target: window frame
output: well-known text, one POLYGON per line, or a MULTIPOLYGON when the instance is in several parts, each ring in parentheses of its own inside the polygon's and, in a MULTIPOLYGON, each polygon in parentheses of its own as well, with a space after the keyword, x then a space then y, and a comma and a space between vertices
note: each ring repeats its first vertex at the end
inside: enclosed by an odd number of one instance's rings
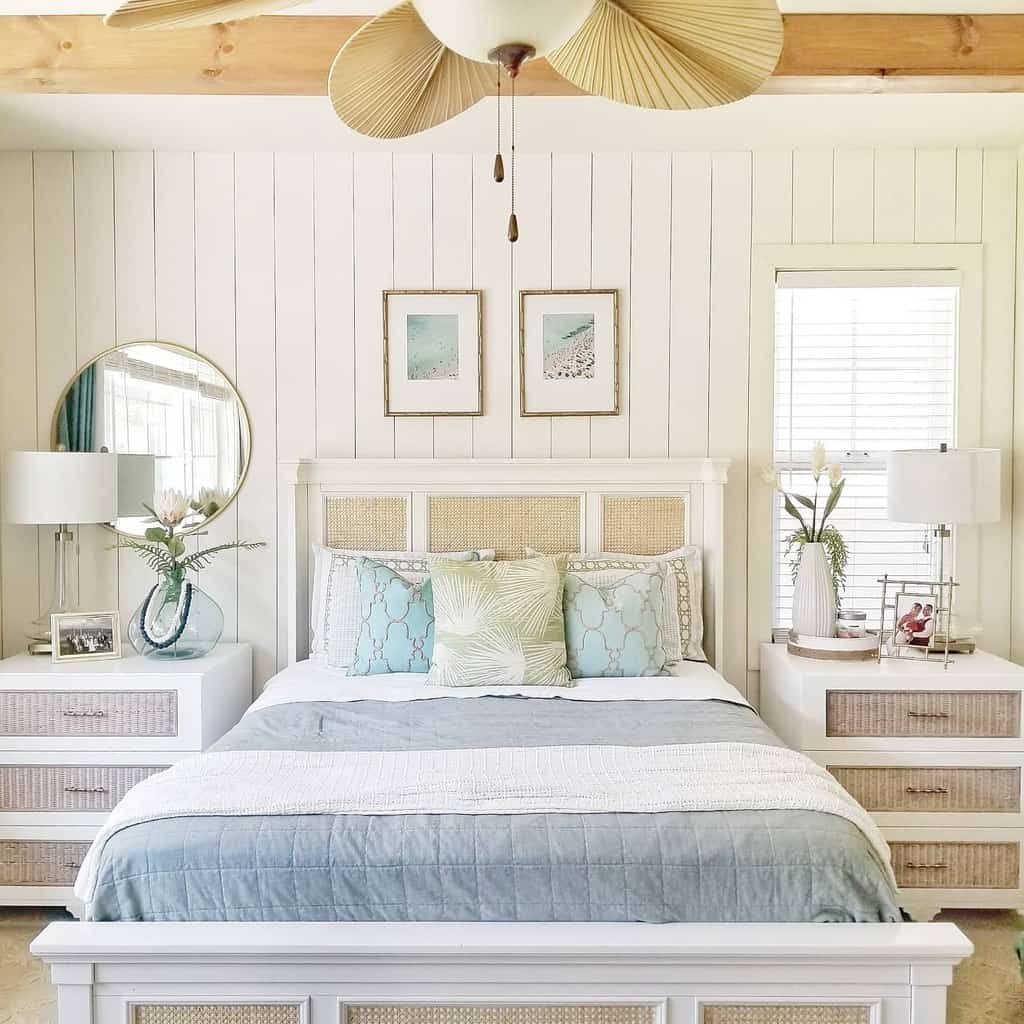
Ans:
MULTIPOLYGON (((775 311, 776 280, 780 273, 856 272, 902 271, 910 274, 952 270, 961 276, 957 338, 954 425, 958 445, 968 448, 981 444, 981 390, 983 319, 983 245, 982 244, 875 244, 753 245, 751 265, 751 343, 749 373, 751 383, 765 381, 767 386, 749 388, 747 424, 747 565, 748 665, 759 666, 759 644, 772 637, 776 577, 774 492, 760 480, 759 469, 773 462, 774 431, 775 311)), ((957 601, 961 608, 977 608, 980 559, 980 534, 977 526, 954 529, 951 564, 960 584, 957 601)))

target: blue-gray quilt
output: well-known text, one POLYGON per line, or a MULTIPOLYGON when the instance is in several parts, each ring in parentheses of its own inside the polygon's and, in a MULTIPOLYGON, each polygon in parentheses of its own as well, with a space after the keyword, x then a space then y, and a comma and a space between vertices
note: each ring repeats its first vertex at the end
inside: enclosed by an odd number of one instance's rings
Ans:
MULTIPOLYGON (((568 814, 276 815, 161 819, 125 828, 106 842, 90 916, 97 920, 198 921, 223 920, 640 921, 644 922, 717 921, 895 921, 901 919, 893 892, 871 846, 854 824, 830 814, 795 810, 568 814)), ((577 744, 650 745, 730 741, 781 744, 750 709, 720 701, 661 701, 589 702, 513 697, 443 698, 397 703, 372 701, 280 704, 249 714, 212 749, 403 750, 577 744)))

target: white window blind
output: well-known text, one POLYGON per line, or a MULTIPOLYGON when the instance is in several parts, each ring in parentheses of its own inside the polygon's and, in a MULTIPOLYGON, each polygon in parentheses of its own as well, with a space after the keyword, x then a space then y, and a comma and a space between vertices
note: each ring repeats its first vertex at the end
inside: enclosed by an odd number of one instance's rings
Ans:
MULTIPOLYGON (((830 520, 843 535, 850 551, 843 607, 865 609, 871 624, 878 624, 881 595, 877 579, 884 573, 903 578, 929 578, 933 572, 930 524, 912 525, 889 522, 886 517, 886 454, 893 449, 930 448, 955 441, 955 396, 959 277, 956 271, 892 272, 779 272, 776 280, 774 457, 786 489, 813 496, 815 484, 807 469, 816 440, 824 442, 830 462, 842 461, 848 479, 839 507, 830 520)), ((786 554, 786 539, 795 526, 778 498, 775 511, 774 625, 789 627, 792 608, 791 558, 786 554)))

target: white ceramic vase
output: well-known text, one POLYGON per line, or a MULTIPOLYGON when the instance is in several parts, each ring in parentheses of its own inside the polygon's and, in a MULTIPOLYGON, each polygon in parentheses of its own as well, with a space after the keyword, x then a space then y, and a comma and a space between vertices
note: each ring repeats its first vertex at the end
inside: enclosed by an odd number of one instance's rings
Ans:
POLYGON ((829 562, 824 546, 820 543, 806 543, 802 548, 793 598, 793 628, 799 636, 831 637, 835 635, 836 611, 836 601, 829 562))

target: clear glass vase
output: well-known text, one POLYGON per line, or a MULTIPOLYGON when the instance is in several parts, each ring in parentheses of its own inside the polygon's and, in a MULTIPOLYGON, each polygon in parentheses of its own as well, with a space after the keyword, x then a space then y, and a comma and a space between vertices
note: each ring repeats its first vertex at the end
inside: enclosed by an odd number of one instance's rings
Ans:
POLYGON ((224 623, 223 612, 217 603, 197 585, 185 580, 163 577, 134 612, 128 627, 128 637, 136 651, 145 656, 182 659, 200 657, 210 652, 221 638, 224 623))

